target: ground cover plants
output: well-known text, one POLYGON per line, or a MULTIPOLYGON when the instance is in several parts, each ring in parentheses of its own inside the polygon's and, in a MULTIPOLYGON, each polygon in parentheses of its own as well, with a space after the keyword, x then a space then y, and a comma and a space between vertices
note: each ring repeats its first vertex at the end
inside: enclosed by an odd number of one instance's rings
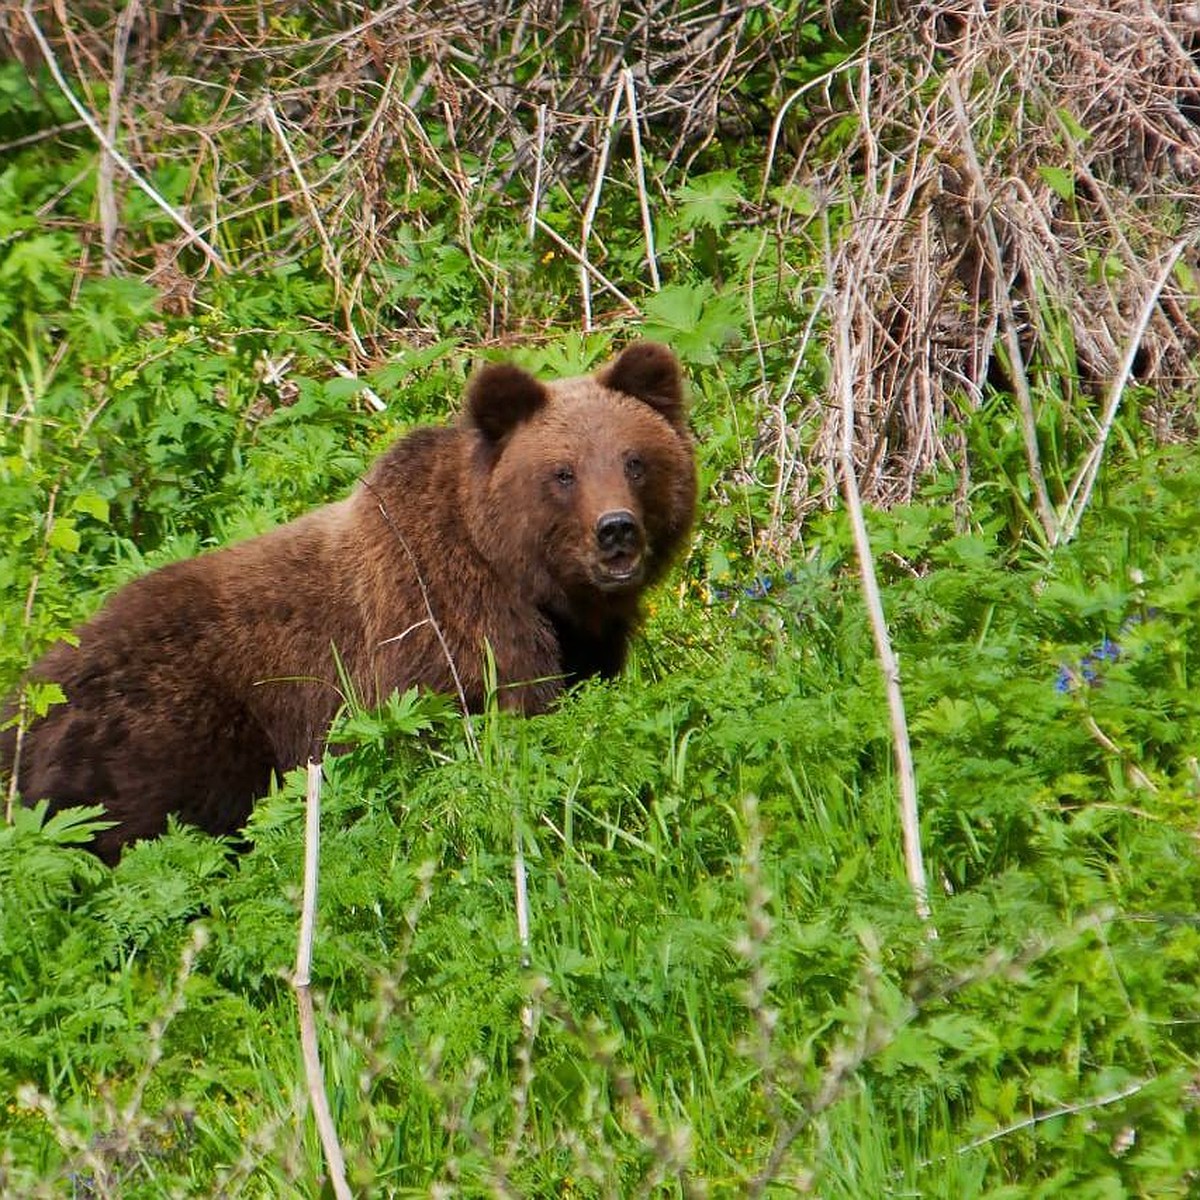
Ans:
MULTIPOLYGON (((324 774, 312 984, 323 1092, 345 1167, 334 1167, 312 1114, 293 985, 304 873, 306 776, 296 771, 257 810, 238 850, 180 828, 109 869, 82 848, 93 811, 46 816, 8 799, 0 839, 0 1193, 13 1196, 746 1195, 1025 1197, 1191 1196, 1200 1177, 1200 935, 1197 495, 1195 215, 1186 199, 1199 162, 1193 25, 1130 5, 895 6, 726 5, 704 1, 656 9, 445 7, 127 6, 113 13, 28 3, 0 15, 0 513, 0 679, 7 695, 39 652, 135 573, 263 529, 348 490, 373 455, 410 424, 449 416, 473 358, 509 355, 547 375, 585 371, 635 333, 668 339, 688 365, 705 494, 688 561, 660 591, 627 673, 527 722, 491 708, 468 723, 446 698, 398 694, 376 712, 348 700, 324 774), (920 917, 904 864, 893 736, 863 571, 878 578, 913 748, 929 918, 920 917), (847 463, 864 500, 872 555, 865 563, 846 513, 847 463)), ((56 700, 32 688, 28 712, 56 700)))

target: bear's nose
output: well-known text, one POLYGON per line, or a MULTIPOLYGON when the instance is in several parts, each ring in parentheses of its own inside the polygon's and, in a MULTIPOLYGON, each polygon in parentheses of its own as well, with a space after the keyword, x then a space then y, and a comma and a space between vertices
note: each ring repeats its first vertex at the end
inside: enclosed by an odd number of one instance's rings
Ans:
POLYGON ((606 555, 632 552, 640 549, 640 530, 636 519, 632 513, 626 510, 616 510, 601 515, 597 521, 595 530, 598 545, 601 552, 606 555))

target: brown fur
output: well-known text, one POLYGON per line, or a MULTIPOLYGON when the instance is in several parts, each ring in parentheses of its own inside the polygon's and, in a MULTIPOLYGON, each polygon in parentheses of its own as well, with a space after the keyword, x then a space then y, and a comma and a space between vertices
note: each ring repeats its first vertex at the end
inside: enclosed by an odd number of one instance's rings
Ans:
MULTIPOLYGON (((466 411, 454 427, 418 429, 381 456, 352 495, 250 541, 161 568, 119 590, 77 633, 79 646, 58 643, 31 670, 32 679, 59 682, 68 698, 27 729, 20 753, 18 789, 27 803, 47 797, 54 808, 102 802, 117 826, 98 836, 95 849, 111 862, 126 842, 160 834, 170 813, 216 835, 239 829, 273 777, 320 753, 340 698, 334 650, 367 704, 414 685, 454 694, 457 685, 446 656, 449 650, 467 706, 477 711, 484 701, 483 646, 494 652, 502 703, 530 714, 543 711, 570 683, 590 675, 612 676, 622 667, 643 588, 660 578, 686 537, 695 511, 696 480, 677 360, 664 346, 638 342, 598 375, 543 385, 511 365, 486 366, 469 384, 466 411)), ((11 771, 15 738, 12 728, 0 735, 0 765, 11 771)))

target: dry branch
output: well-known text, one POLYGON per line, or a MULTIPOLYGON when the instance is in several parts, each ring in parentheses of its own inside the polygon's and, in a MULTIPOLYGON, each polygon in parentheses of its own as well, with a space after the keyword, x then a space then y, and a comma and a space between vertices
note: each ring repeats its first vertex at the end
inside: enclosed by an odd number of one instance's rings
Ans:
MULTIPOLYGON (((931 918, 926 877, 921 846, 915 770, 905 712, 898 661, 892 648, 857 483, 853 444, 853 421, 856 372, 850 339, 853 282, 844 281, 845 290, 835 306, 834 357, 834 379, 842 410, 842 484, 856 549, 863 592, 884 683, 890 719, 900 801, 899 810, 905 867, 919 919, 928 923, 931 918)), ((936 937, 934 926, 928 925, 929 936, 936 937)))
MULTIPOLYGON (((218 0, 202 6, 160 6, 130 0, 118 7, 82 9, 53 0, 24 0, 9 13, 0 4, 0 55, 20 59, 32 72, 42 60, 102 147, 102 170, 118 167, 146 191, 151 173, 173 163, 183 167, 212 210, 207 232, 250 215, 267 202, 292 218, 262 228, 261 242, 241 249, 241 269, 269 269, 318 244, 344 311, 355 309, 344 335, 370 343, 387 334, 364 321, 386 289, 386 267, 396 256, 397 195, 440 180, 461 207, 462 243, 488 290, 503 291, 502 273, 483 260, 469 235, 480 198, 522 180, 534 195, 528 212, 532 236, 541 200, 565 180, 594 179, 608 124, 602 107, 624 95, 632 143, 629 168, 641 192, 650 286, 656 286, 657 264, 645 200, 648 170, 678 162, 727 127, 751 128, 761 105, 738 86, 751 71, 776 80, 805 45, 801 21, 778 20, 767 3, 735 4, 727 0, 617 7, 581 19, 575 8, 473 0, 449 6, 422 0, 388 5, 364 18, 361 6, 337 5, 302 15, 273 0, 255 7, 218 0), (109 80, 108 131, 70 89, 91 79, 109 80), (278 157, 247 158, 246 147, 261 146, 262 96, 270 95, 278 157), (117 109, 128 130, 122 158, 115 155, 117 109)), ((180 251, 194 242, 211 262, 224 264, 200 221, 153 194, 186 237, 154 248, 170 272, 180 251)), ((101 180, 103 244, 117 243, 112 188, 101 180)), ((143 248, 128 238, 119 249, 133 259, 143 248)), ((427 219, 418 210, 407 218, 418 227, 427 219)), ((585 293, 598 278, 586 267, 585 293)))
POLYGON ((34 39, 47 67, 63 95, 112 161, 187 235, 188 243, 196 245, 214 266, 223 271, 228 271, 228 266, 214 248, 204 239, 187 218, 168 202, 118 150, 96 119, 77 98, 66 80, 54 52, 39 26, 33 11, 33 0, 25 0, 22 10, 28 30, 34 39))
MULTIPOLYGON (((1200 178, 1200 20, 1194 7, 1115 0, 1099 5, 1033 0, 986 6, 960 0, 946 4, 876 5, 879 16, 863 48, 831 73, 788 94, 779 107, 766 151, 769 175, 803 186, 832 210, 834 273, 854 272, 865 303, 854 322, 867 388, 855 397, 854 447, 860 490, 870 504, 910 500, 926 472, 949 465, 971 486, 964 421, 984 404, 1009 404, 1022 435, 1029 501, 1049 542, 1066 511, 1072 481, 1087 462, 1113 396, 1136 384, 1145 422, 1159 439, 1194 435, 1200 380, 1200 311, 1186 281, 1200 270, 1194 197, 1200 178), (851 112, 858 126, 837 158, 821 152, 820 141, 851 112), (1160 272, 1180 240, 1182 271, 1160 272), (1052 473, 1045 429, 1058 428, 1052 473)), ((788 503, 777 505, 766 541, 786 540, 809 509, 834 502, 839 488, 841 417, 838 407, 808 403, 762 423, 759 447, 788 482, 788 503)), ((783 214, 777 239, 798 278, 812 255, 804 214, 783 214)))
MULTIPOLYGON (((400 215, 397 198, 435 185, 459 208, 457 239, 493 302, 489 335, 506 334, 507 272, 484 258, 473 235, 482 204, 503 193, 528 226, 578 263, 586 308, 601 285, 635 315, 658 270, 648 197, 713 139, 764 142, 760 204, 738 215, 780 251, 779 275, 793 284, 802 324, 824 333, 807 213, 776 203, 769 184, 796 184, 833 211, 835 269, 857 262, 868 310, 855 319, 870 388, 855 399, 854 445, 860 491, 868 504, 906 501, 932 467, 951 467, 970 489, 966 423, 983 404, 1010 404, 1022 431, 1029 504, 1051 538, 1116 387, 1135 394, 1154 437, 1194 436, 1200 377, 1200 316, 1186 276, 1199 273, 1194 195, 1200 182, 1200 18, 1195 5, 1031 0, 1002 5, 869 1, 826 9, 827 49, 858 36, 858 50, 796 87, 794 70, 812 59, 802 22, 767 4, 708 0, 586 9, 471 0, 449 6, 414 0, 364 15, 361 6, 334 6, 314 19, 274 21, 279 4, 67 6, 56 0, 25 0, 0 13, 0 44, 33 71, 45 63, 117 168, 144 188, 152 169, 184 166, 212 216, 189 225, 190 206, 169 209, 183 235, 153 248, 167 276, 190 238, 215 262, 214 231, 271 207, 288 219, 265 224, 239 267, 266 271, 318 246, 335 290, 353 367, 394 335, 397 303, 387 269, 405 251, 394 236, 402 220, 419 234, 429 218, 418 205, 400 215), (647 253, 645 290, 605 266, 599 190, 635 187, 647 253), (542 211, 564 184, 594 197, 579 238, 562 236, 542 211), (1133 335, 1159 265, 1177 240, 1188 242, 1143 331, 1133 335), (108 109, 99 118, 71 92, 92 78, 111 81, 108 109), (270 94, 276 137, 262 138, 262 96, 270 94), (1044 463, 1049 425, 1066 460, 1044 463), (111 158, 118 106, 126 159, 111 158), (232 149, 255 145, 264 153, 251 160, 232 149)), ((840 413, 817 396, 794 394, 798 368, 815 368, 815 350, 798 346, 782 391, 770 381, 758 313, 750 314, 766 404, 755 447, 774 495, 764 542, 784 545, 809 509, 834 502, 839 492, 840 413)), ((117 255, 144 249, 112 235, 117 255)))
POLYGON ((346 1177, 344 1159, 330 1109, 322 1070, 311 989, 311 964, 314 939, 319 860, 321 765, 310 760, 307 765, 304 877, 301 916, 293 987, 296 994, 303 1055, 310 1102, 325 1155, 331 1184, 337 1200, 353 1200, 346 1177))
POLYGON ((1142 308, 1131 335, 1120 370, 1111 387, 1096 440, 1081 466, 1068 494, 1062 523, 1056 540, 1069 541, 1074 537, 1091 495, 1110 434, 1143 337, 1166 284, 1188 243, 1188 238, 1177 242, 1170 249, 1142 308))

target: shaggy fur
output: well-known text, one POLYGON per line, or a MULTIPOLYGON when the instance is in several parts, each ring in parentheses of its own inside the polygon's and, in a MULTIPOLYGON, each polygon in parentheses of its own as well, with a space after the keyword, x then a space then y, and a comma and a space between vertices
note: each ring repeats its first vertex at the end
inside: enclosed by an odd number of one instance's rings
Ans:
MULTIPOLYGON (((319 754, 340 701, 334 651, 368 705, 411 685, 457 694, 475 711, 484 701, 483 647, 491 644, 504 705, 530 714, 545 710, 565 687, 589 675, 611 676, 621 669, 644 589, 660 577, 681 548, 693 519, 697 483, 678 363, 669 349, 637 342, 598 375, 543 384, 512 365, 487 365, 470 381, 464 414, 455 427, 417 429, 384 453, 350 496, 252 540, 164 567, 122 588, 77 632, 78 646, 58 643, 31 670, 32 679, 58 682, 68 698, 27 729, 21 749, 18 785, 25 802, 48 798, 53 808, 101 802, 117 825, 96 838, 96 852, 113 862, 126 842, 162 833, 168 813, 217 835, 237 830, 275 776, 319 754)), ((0 735, 0 766, 11 772, 15 738, 12 728, 0 735)))

